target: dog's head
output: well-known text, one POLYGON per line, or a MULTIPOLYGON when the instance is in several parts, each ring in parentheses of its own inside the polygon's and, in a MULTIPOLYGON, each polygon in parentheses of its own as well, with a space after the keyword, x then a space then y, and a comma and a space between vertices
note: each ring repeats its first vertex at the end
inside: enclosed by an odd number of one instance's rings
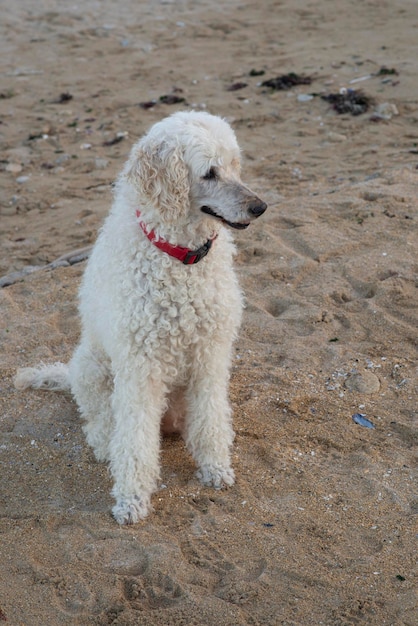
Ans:
POLYGON ((233 228, 244 229, 268 208, 240 179, 240 152, 234 132, 227 122, 218 117, 202 112, 179 112, 155 124, 148 133, 133 149, 127 171, 128 178, 149 203, 158 210, 162 221, 166 223, 172 223, 184 219, 189 221, 202 220, 217 220, 233 228))

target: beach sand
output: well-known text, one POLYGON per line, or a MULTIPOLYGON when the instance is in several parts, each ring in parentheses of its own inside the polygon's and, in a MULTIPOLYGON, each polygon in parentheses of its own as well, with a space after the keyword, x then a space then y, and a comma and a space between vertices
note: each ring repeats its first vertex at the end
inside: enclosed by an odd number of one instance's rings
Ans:
POLYGON ((81 4, 23 0, 2 8, 0 47, 3 65, 0 95, 1 123, 0 276, 9 276, 0 292, 1 495, 0 500, 0 621, 15 626, 113 626, 370 625, 415 626, 418 622, 417 579, 417 371, 418 9, 416 1, 339 0, 196 1, 86 1, 81 4), (13 377, 18 367, 70 358, 78 337, 77 290, 85 264, 83 251, 92 245, 112 202, 112 185, 134 142, 156 121, 177 110, 195 108, 223 116, 233 125, 243 152, 243 179, 269 204, 268 212, 246 231, 237 233, 237 269, 246 297, 246 312, 235 349, 230 389, 236 435, 233 451, 236 485, 222 492, 202 487, 194 477, 195 467, 179 437, 162 440, 162 483, 153 497, 154 513, 135 527, 119 527, 111 516, 111 479, 106 466, 96 462, 84 439, 76 406, 66 394, 14 390, 13 377), (339 94, 341 89, 362 90, 371 100, 369 109, 360 115, 340 114, 320 95, 339 94), (276 92, 260 83, 291 71, 312 81, 276 92), (370 429, 352 421, 355 414, 363 415, 376 426, 370 429), (72 261, 49 266, 64 254, 72 261))

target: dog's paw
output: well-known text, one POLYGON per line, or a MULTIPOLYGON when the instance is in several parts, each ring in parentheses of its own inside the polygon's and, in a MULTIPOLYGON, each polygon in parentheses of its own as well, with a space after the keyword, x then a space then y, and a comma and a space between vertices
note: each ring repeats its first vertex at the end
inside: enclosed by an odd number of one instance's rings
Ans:
POLYGON ((150 507, 144 501, 140 496, 134 495, 132 496, 118 499, 116 505, 113 507, 112 512, 115 519, 120 525, 132 525, 142 520, 148 515, 150 507))
POLYGON ((201 466, 196 475, 200 482, 204 485, 213 487, 216 489, 221 489, 226 486, 230 486, 234 484, 235 478, 234 472, 232 468, 228 466, 226 467, 215 464, 206 464, 201 466))

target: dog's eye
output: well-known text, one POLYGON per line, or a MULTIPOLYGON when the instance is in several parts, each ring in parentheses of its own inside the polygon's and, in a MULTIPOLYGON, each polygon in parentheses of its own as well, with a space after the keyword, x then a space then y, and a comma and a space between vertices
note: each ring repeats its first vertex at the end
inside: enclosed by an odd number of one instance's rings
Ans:
POLYGON ((206 173, 203 177, 204 180, 213 180, 217 178, 217 173, 215 167, 211 167, 206 173))

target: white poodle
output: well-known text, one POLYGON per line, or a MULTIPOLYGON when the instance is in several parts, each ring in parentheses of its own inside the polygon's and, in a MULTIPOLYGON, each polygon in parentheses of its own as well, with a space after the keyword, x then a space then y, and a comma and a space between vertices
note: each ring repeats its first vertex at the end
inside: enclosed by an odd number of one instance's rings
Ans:
POLYGON ((101 231, 88 262, 80 291, 81 340, 68 366, 60 363, 19 370, 15 382, 16 386, 71 391, 85 420, 84 432, 99 461, 109 461, 114 481, 113 494, 116 500, 113 513, 119 524, 132 524, 145 517, 150 509, 150 499, 159 478, 159 450, 160 428, 180 431, 199 468, 197 475, 203 484, 217 488, 234 484, 234 473, 230 463, 230 449, 233 439, 228 391, 232 344, 240 324, 242 297, 232 263, 234 248, 229 229, 244 229, 266 210, 266 205, 240 181, 240 153, 234 132, 223 119, 203 112, 179 112, 155 124, 133 148, 128 161, 117 182, 113 207, 101 231))

